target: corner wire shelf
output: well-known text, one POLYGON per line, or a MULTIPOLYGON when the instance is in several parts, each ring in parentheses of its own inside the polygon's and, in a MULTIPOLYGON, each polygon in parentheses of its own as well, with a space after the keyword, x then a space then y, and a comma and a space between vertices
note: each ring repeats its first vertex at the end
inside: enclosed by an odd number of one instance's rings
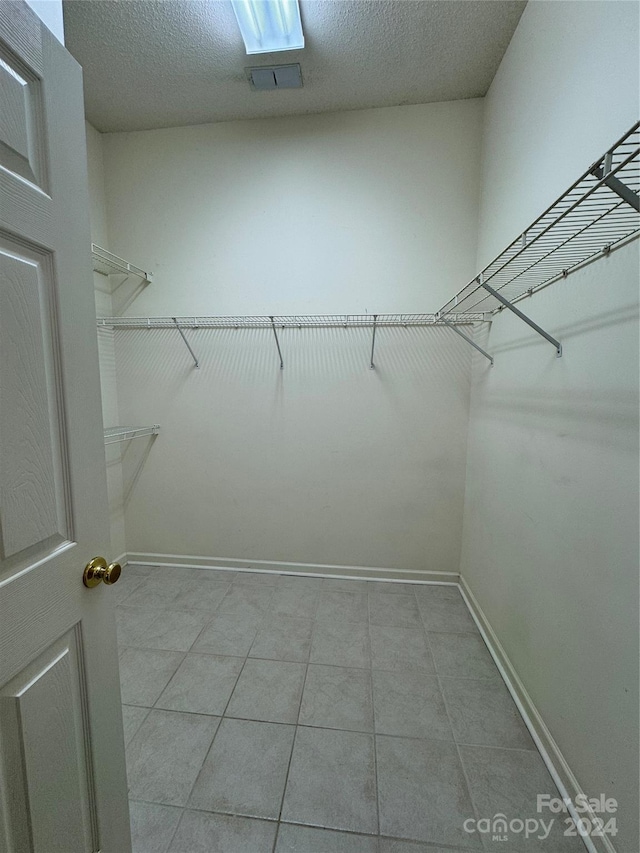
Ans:
POLYGON ((160 426, 156 424, 155 425, 146 427, 122 426, 107 428, 104 431, 104 442, 105 446, 137 438, 157 435, 160 430, 160 426))
POLYGON ((449 314, 393 314, 337 315, 287 315, 229 316, 144 317, 104 317, 97 320, 98 327, 107 327, 117 329, 158 329, 173 328, 177 330, 190 353, 196 368, 200 366, 199 361, 184 333, 183 329, 224 328, 246 329, 253 328, 271 329, 275 339, 281 370, 284 366, 278 331, 287 328, 350 328, 359 327, 372 329, 370 368, 375 369, 374 361, 376 330, 380 327, 406 327, 447 326, 456 332, 492 361, 491 357, 458 327, 481 322, 487 319, 482 312, 456 312, 449 314))
POLYGON ((152 282, 152 273, 144 270, 93 243, 91 247, 92 252, 93 268, 94 271, 104 276, 116 275, 121 276, 129 276, 133 275, 138 277, 146 283, 152 282))
POLYGON ((588 169, 576 182, 474 279, 441 309, 438 316, 447 317, 460 313, 477 312, 492 313, 508 308, 556 347, 558 357, 563 352, 560 344, 512 304, 563 277, 587 261, 606 254, 616 245, 640 232, 640 123, 638 123, 588 169))

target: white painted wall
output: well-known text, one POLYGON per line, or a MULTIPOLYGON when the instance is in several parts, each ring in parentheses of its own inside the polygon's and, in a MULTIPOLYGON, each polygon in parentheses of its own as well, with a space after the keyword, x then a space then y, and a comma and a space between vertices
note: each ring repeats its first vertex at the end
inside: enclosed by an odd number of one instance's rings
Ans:
MULTIPOLYGON (((176 332, 120 332, 115 335, 120 416, 129 423, 161 423, 163 432, 152 447, 135 441, 125 453, 125 487, 127 550, 235 558, 447 571, 458 571, 463 499, 471 348, 448 329, 379 331, 376 372, 368 369, 369 332, 291 330, 281 336, 286 368, 280 372, 270 331, 201 331, 189 334, 203 367, 197 372, 176 332)), ((481 103, 467 101, 268 121, 245 122, 104 136, 110 249, 154 271, 154 282, 126 310, 131 315, 310 313, 434 311, 475 269, 481 103)))
POLYGON ((128 313, 241 314, 418 312, 438 310, 457 285, 471 276, 475 265, 479 153, 482 101, 464 101, 269 120, 233 122, 148 132, 105 134, 109 227, 114 251, 151 266, 157 277, 128 313))
POLYGON ((148 456, 144 441, 133 442, 125 460, 125 483, 131 484, 126 507, 127 543, 131 551, 327 564, 457 572, 459 564, 470 373, 470 348, 447 329, 380 330, 377 340, 377 370, 368 369, 370 336, 362 330, 286 330, 281 337, 286 369, 279 370, 274 342, 268 330, 202 331, 188 335, 203 365, 196 371, 175 331, 119 332, 116 337, 120 406, 131 423, 161 423, 162 431, 148 456))
MULTIPOLYGON (((109 246, 105 195, 105 182, 102 135, 86 122, 86 129, 92 242, 108 250, 109 246)), ((115 559, 126 552, 124 517, 123 483, 121 457, 123 445, 118 444, 105 447, 110 517, 111 543, 110 559, 115 559)), ((113 329, 100 328, 98 332, 98 346, 100 366, 103 419, 105 427, 120 425, 116 383, 116 363, 113 329)), ((109 279, 94 272, 93 276, 95 292, 97 316, 111 315, 114 310, 109 279)))
MULTIPOLYGON (((638 853, 638 833, 638 245, 636 241, 537 295, 520 306, 564 343, 564 356, 557 361, 553 348, 506 311, 494 320, 487 346, 496 356, 495 367, 473 377, 462 563, 460 568, 581 786, 593 797, 602 792, 619 800, 617 851, 638 853)), ((529 2, 488 95, 485 109, 483 178, 478 268, 490 260, 638 119, 638 4, 623 2, 529 2)))

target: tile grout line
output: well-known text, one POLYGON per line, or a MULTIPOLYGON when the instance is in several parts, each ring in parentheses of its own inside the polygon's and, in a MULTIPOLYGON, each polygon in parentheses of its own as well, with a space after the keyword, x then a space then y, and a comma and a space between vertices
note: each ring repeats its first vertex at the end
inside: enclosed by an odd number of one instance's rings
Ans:
MULTIPOLYGON (((463 761, 456 735, 453 725, 447 701, 442 687, 441 678, 430 644, 427 627, 420 610, 421 621, 428 649, 431 656, 438 686, 443 702, 452 735, 453 741, 469 798, 476 821, 479 817, 479 812, 472 791, 465 765, 463 761)), ((485 846, 484 841, 481 837, 481 845, 483 850, 485 846)))
MULTIPOLYGON (((146 713, 127 742, 125 742, 125 759, 126 757, 126 753, 127 747, 133 740, 139 731, 149 715, 149 714, 153 709, 153 705, 152 707, 142 706, 136 706, 128 705, 125 707, 130 707, 143 708, 146 712, 146 713)), ((120 704, 124 706, 124 702, 120 704)))
POLYGON ((371 613, 369 592, 367 594, 367 634, 369 645, 369 661, 371 706, 373 733, 374 771, 374 777, 376 800, 377 838, 376 842, 379 849, 379 839, 381 831, 379 785, 377 751, 377 738, 373 674, 373 652, 371 640, 371 613))
POLYGON ((180 816, 173 833, 172 834, 166 849, 165 853, 170 853, 170 849, 177 834, 181 824, 184 818, 186 807, 182 807, 180 816))
POLYGON ((289 780, 289 776, 298 732, 301 709, 310 663, 313 640, 317 621, 316 617, 320 602, 321 593, 316 603, 312 619, 312 626, 311 635, 309 641, 309 650, 302 687, 300 694, 300 701, 298 707, 298 713, 296 718, 295 729, 285 778, 277 821, 272 851, 274 853, 277 845, 285 798, 289 780))
POLYGON ((204 765, 212 750, 217 736, 220 730, 222 723, 225 718, 225 714, 230 702, 240 677, 248 659, 248 652, 244 659, 242 666, 239 671, 224 708, 222 714, 210 716, 219 716, 219 722, 214 733, 212 740, 201 763, 200 767, 188 794, 184 808, 188 807, 189 801, 197 784, 203 769, 204 765))
MULTIPOLYGON (((436 737, 432 735, 426 736, 379 732, 379 736, 392 739, 418 741, 432 741, 451 745, 458 743, 460 747, 470 747, 475 749, 498 750, 505 752, 529 754, 538 752, 537 750, 518 747, 497 746, 463 741, 458 742, 449 738, 436 737)), ((373 735, 372 730, 362 729, 346 729, 333 726, 322 726, 318 724, 311 725, 304 723, 298 723, 267 720, 257 717, 244 717, 225 714, 223 719, 251 722, 266 723, 275 725, 308 729, 316 729, 322 732, 340 732, 358 734, 373 735)), ((133 707, 149 711, 160 711, 167 714, 175 714, 212 717, 218 717, 222 722, 222 716, 218 714, 180 710, 176 710, 144 706, 134 706, 130 704, 126 707, 133 707)), ((302 662, 298 661, 294 663, 307 666, 302 662)), ((326 666, 323 664, 309 664, 316 666, 326 666)), ((435 676, 426 674, 428 677, 435 678, 435 676)), ((268 661, 278 663, 281 661, 268 661)))
POLYGON ((172 809, 178 809, 183 813, 188 811, 200 814, 231 818, 237 818, 241 820, 256 821, 275 825, 281 823, 287 826, 292 826, 307 829, 317 830, 377 840, 382 839, 402 842, 413 845, 420 844, 429 849, 447 850, 451 849, 452 853, 478 853, 478 848, 442 847, 442 842, 432 842, 411 838, 381 834, 377 834, 364 831, 331 827, 315 824, 307 824, 292 820, 279 821, 274 818, 269 818, 235 812, 213 811, 195 807, 184 807, 173 804, 159 803, 138 798, 131 798, 129 802, 144 805, 159 806, 172 809))
POLYGON ((289 781, 289 777, 299 726, 298 724, 301 706, 305 688, 309 666, 309 662, 306 663, 305 672, 302 688, 300 695, 300 703, 298 707, 298 713, 294 729, 293 737, 291 743, 291 747, 282 793, 278 815, 276 819, 277 826, 273 848, 274 852, 279 834, 279 830, 286 793, 289 781))
POLYGON ((218 603, 215 607, 211 615, 211 617, 205 624, 194 640, 189 649, 188 653, 192 651, 195 645, 202 634, 212 623, 224 598, 232 587, 232 582, 228 589, 225 594, 218 603))

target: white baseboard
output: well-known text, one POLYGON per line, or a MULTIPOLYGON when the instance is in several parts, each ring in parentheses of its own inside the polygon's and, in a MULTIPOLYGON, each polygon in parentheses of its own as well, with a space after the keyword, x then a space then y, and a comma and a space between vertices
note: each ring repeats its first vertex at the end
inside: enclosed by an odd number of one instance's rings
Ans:
MULTIPOLYGON (((577 797, 585 794, 522 682, 508 656, 465 579, 461 577, 460 588, 470 611, 510 693, 562 797, 574 803, 577 797)), ((608 836, 602 837, 583 837, 582 839, 589 853, 617 853, 608 836)), ((586 812, 579 816, 570 806, 569 811, 576 822, 582 816, 593 822, 594 818, 599 816, 592 812, 586 812)))
POLYGON ((119 563, 122 567, 125 567, 128 563, 128 554, 124 553, 111 562, 113 562, 119 563))
POLYGON ((135 552, 130 552, 124 558, 129 565, 148 565, 161 567, 219 569, 234 571, 244 571, 357 579, 380 580, 395 582, 452 584, 458 585, 460 578, 459 574, 451 572, 424 571, 389 568, 297 563, 260 560, 249 560, 135 552))

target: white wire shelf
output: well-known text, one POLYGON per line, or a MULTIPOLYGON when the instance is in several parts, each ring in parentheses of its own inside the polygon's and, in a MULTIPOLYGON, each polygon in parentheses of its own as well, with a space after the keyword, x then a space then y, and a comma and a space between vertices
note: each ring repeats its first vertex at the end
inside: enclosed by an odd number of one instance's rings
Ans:
POLYGON ((493 358, 461 330, 458 326, 474 324, 486 320, 483 313, 453 313, 449 315, 423 314, 320 315, 270 316, 149 317, 145 318, 125 317, 97 318, 98 327, 128 329, 160 329, 171 328, 177 330, 190 354, 196 368, 200 368, 200 362, 185 334, 185 329, 222 328, 259 328, 270 329, 274 336, 281 370, 285 367, 278 332, 280 328, 370 328, 372 332, 370 367, 375 368, 374 359, 376 332, 379 327, 415 327, 438 326, 448 327, 466 340, 493 363, 493 358))
POLYGON ((152 279, 152 274, 92 243, 92 247, 93 270, 98 273, 104 276, 116 275, 121 276, 128 276, 133 275, 138 277, 148 284, 152 279))
POLYGON ((157 435, 160 430, 160 425, 156 425, 144 427, 122 426, 108 428, 104 430, 104 446, 133 439, 157 435))
POLYGON ((444 325, 448 323, 461 325, 477 323, 486 319, 482 312, 469 313, 453 312, 447 315, 427 314, 309 315, 269 316, 197 316, 175 317, 108 317, 98 318, 97 325, 116 328, 145 329, 174 328, 178 325, 182 328, 194 329, 205 328, 270 328, 317 328, 384 327, 398 327, 444 325))
POLYGON ((502 299, 510 304, 566 275, 572 270, 590 259, 607 252, 618 243, 640 232, 640 215, 638 211, 638 194, 640 190, 640 123, 636 125, 596 162, 522 234, 475 278, 441 309, 441 315, 474 312, 493 312, 506 306, 502 299), (500 295, 502 300, 484 288, 485 284, 500 295))

